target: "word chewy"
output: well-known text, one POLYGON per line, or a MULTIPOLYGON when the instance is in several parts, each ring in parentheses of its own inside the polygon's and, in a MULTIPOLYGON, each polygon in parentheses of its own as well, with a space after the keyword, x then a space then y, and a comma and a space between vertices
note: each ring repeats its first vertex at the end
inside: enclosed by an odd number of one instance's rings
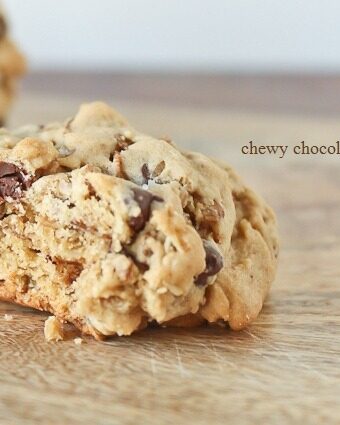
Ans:
MULTIPOLYGON (((301 142, 295 145, 291 148, 294 154, 297 155, 340 155, 340 141, 338 141, 332 145, 308 145, 305 141, 301 141, 301 142)), ((275 155, 282 159, 288 151, 289 145, 257 145, 250 141, 247 145, 242 146, 241 150, 243 154, 248 155, 275 155)))
POLYGON ((273 155, 278 155, 279 158, 283 158, 285 155, 287 151, 288 147, 288 145, 257 145, 252 142, 254 141, 250 141, 249 143, 243 146, 242 146, 241 150, 243 154, 248 155, 264 155, 268 154, 273 155))

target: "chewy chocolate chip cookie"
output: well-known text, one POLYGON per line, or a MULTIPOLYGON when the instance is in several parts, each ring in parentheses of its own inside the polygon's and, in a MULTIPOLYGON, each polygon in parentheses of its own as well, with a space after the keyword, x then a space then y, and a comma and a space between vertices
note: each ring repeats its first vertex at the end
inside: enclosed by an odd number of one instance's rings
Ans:
POLYGON ((50 312, 60 320, 74 323, 79 329, 98 338, 109 335, 127 335, 152 323, 187 326, 205 321, 226 321, 234 329, 241 329, 257 317, 275 274, 278 250, 275 218, 271 209, 243 183, 229 167, 196 153, 182 151, 169 141, 151 137, 134 130, 123 117, 104 103, 83 104, 76 116, 62 124, 24 127, 12 132, 1 130, 0 142, 0 298, 50 312))

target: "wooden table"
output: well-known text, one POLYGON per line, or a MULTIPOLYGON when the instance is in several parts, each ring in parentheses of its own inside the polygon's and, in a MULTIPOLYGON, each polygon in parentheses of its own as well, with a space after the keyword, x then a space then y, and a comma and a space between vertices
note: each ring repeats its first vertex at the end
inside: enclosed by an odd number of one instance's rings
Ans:
MULTIPOLYGON (((249 157, 241 154, 240 147, 250 140, 263 144, 294 144, 304 139, 312 144, 332 144, 340 137, 340 122, 323 111, 318 114, 302 107, 293 114, 273 101, 274 114, 262 108, 234 107, 210 102, 206 108, 203 101, 189 107, 186 101, 167 104, 164 100, 138 98, 134 102, 130 96, 113 98, 110 93, 105 96, 131 118, 135 126, 156 135, 171 135, 184 147, 203 151, 229 161, 273 205, 278 214, 282 241, 279 272, 274 287, 258 320, 247 330, 236 332, 216 327, 206 327, 185 330, 171 329, 150 329, 130 337, 114 338, 102 343, 87 338, 82 345, 76 346, 72 340, 48 344, 43 337, 43 325, 46 315, 4 303, 0 304, 0 424, 30 425, 43 424, 156 424, 340 424, 340 157, 297 157, 291 154, 282 159, 267 156, 249 157), (5 321, 4 314, 14 315, 12 321, 5 321)), ((30 81, 15 109, 12 123, 21 124, 28 120, 40 122, 72 115, 81 97, 95 97, 79 91, 62 98, 57 92, 38 90, 30 81)), ((92 75, 91 91, 95 89, 98 79, 92 75)))

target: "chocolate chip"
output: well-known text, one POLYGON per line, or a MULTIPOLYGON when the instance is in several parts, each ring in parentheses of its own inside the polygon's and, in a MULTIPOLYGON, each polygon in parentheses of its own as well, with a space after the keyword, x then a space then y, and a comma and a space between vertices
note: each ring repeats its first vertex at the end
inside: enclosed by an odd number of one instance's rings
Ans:
POLYGON ((163 202, 163 199, 145 190, 134 188, 132 190, 134 196, 133 197, 136 202, 139 206, 141 211, 137 217, 130 217, 129 223, 130 227, 137 232, 143 229, 145 225, 145 223, 149 220, 150 216, 151 208, 151 203, 154 201, 163 202))
POLYGON ((15 199, 21 196, 21 186, 20 182, 16 176, 14 177, 9 177, 1 178, 0 181, 0 193, 3 198, 10 197, 14 199, 15 199))
POLYGON ((18 167, 17 167, 13 164, 4 162, 0 162, 0 178, 14 174, 18 172, 18 167))
POLYGON ((196 286, 201 287, 206 285, 209 277, 216 275, 223 267, 223 258, 219 251, 215 248, 211 242, 203 240, 203 245, 205 250, 206 256, 206 269, 200 275, 196 277, 195 282, 196 286))
POLYGON ((155 195, 153 195, 153 201, 160 202, 164 202, 164 199, 159 196, 155 195))
POLYGON ((15 199, 21 198, 23 190, 28 189, 32 183, 32 179, 27 179, 25 172, 15 165, 10 163, 4 162, 0 162, 0 197, 3 198, 9 197, 15 199))
POLYGON ((136 217, 131 217, 129 221, 130 226, 136 231, 141 230, 149 219, 150 215, 151 204, 153 200, 153 195, 149 192, 139 189, 131 189, 134 195, 134 199, 139 206, 141 210, 140 214, 136 217))
POLYGON ((135 254, 129 251, 127 247, 125 246, 123 246, 122 252, 124 255, 132 260, 140 272, 140 273, 144 273, 149 270, 149 268, 148 264, 142 262, 137 259, 135 254))

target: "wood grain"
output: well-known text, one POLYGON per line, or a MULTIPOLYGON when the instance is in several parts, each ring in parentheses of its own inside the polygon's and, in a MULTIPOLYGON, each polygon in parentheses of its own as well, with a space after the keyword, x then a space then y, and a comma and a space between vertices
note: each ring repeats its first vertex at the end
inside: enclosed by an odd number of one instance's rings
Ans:
MULTIPOLYGON (((253 326, 241 333, 218 327, 203 327, 195 329, 149 329, 131 337, 113 338, 105 343, 86 339, 82 345, 76 346, 72 339, 59 343, 46 343, 43 334, 43 325, 46 315, 4 303, 0 304, 0 424, 46 424, 197 424, 302 424, 340 424, 340 283, 340 175, 339 158, 299 158, 243 157, 239 148, 249 140, 295 143, 303 138, 317 143, 332 142, 340 133, 340 124, 330 119, 313 119, 262 114, 238 114, 222 109, 213 110, 134 104, 118 101, 118 105, 139 128, 157 135, 171 134, 185 147, 203 151, 231 162, 270 202, 278 213, 282 243, 279 272, 274 287, 262 313, 253 326), (14 316, 10 322, 4 319, 6 313, 14 316)), ((13 123, 54 119, 74 113, 78 98, 47 98, 37 94, 24 97, 16 108, 13 123)))
POLYGON ((227 108, 231 110, 294 114, 299 113, 337 117, 340 112, 340 76, 336 74, 276 74, 237 73, 233 74, 175 73, 152 73, 114 72, 110 71, 102 72, 59 71, 32 72, 25 79, 23 87, 25 91, 43 94, 47 93, 59 96, 61 92, 88 99, 105 98, 117 98, 121 100, 145 102, 155 102, 179 106, 213 108, 227 108))

